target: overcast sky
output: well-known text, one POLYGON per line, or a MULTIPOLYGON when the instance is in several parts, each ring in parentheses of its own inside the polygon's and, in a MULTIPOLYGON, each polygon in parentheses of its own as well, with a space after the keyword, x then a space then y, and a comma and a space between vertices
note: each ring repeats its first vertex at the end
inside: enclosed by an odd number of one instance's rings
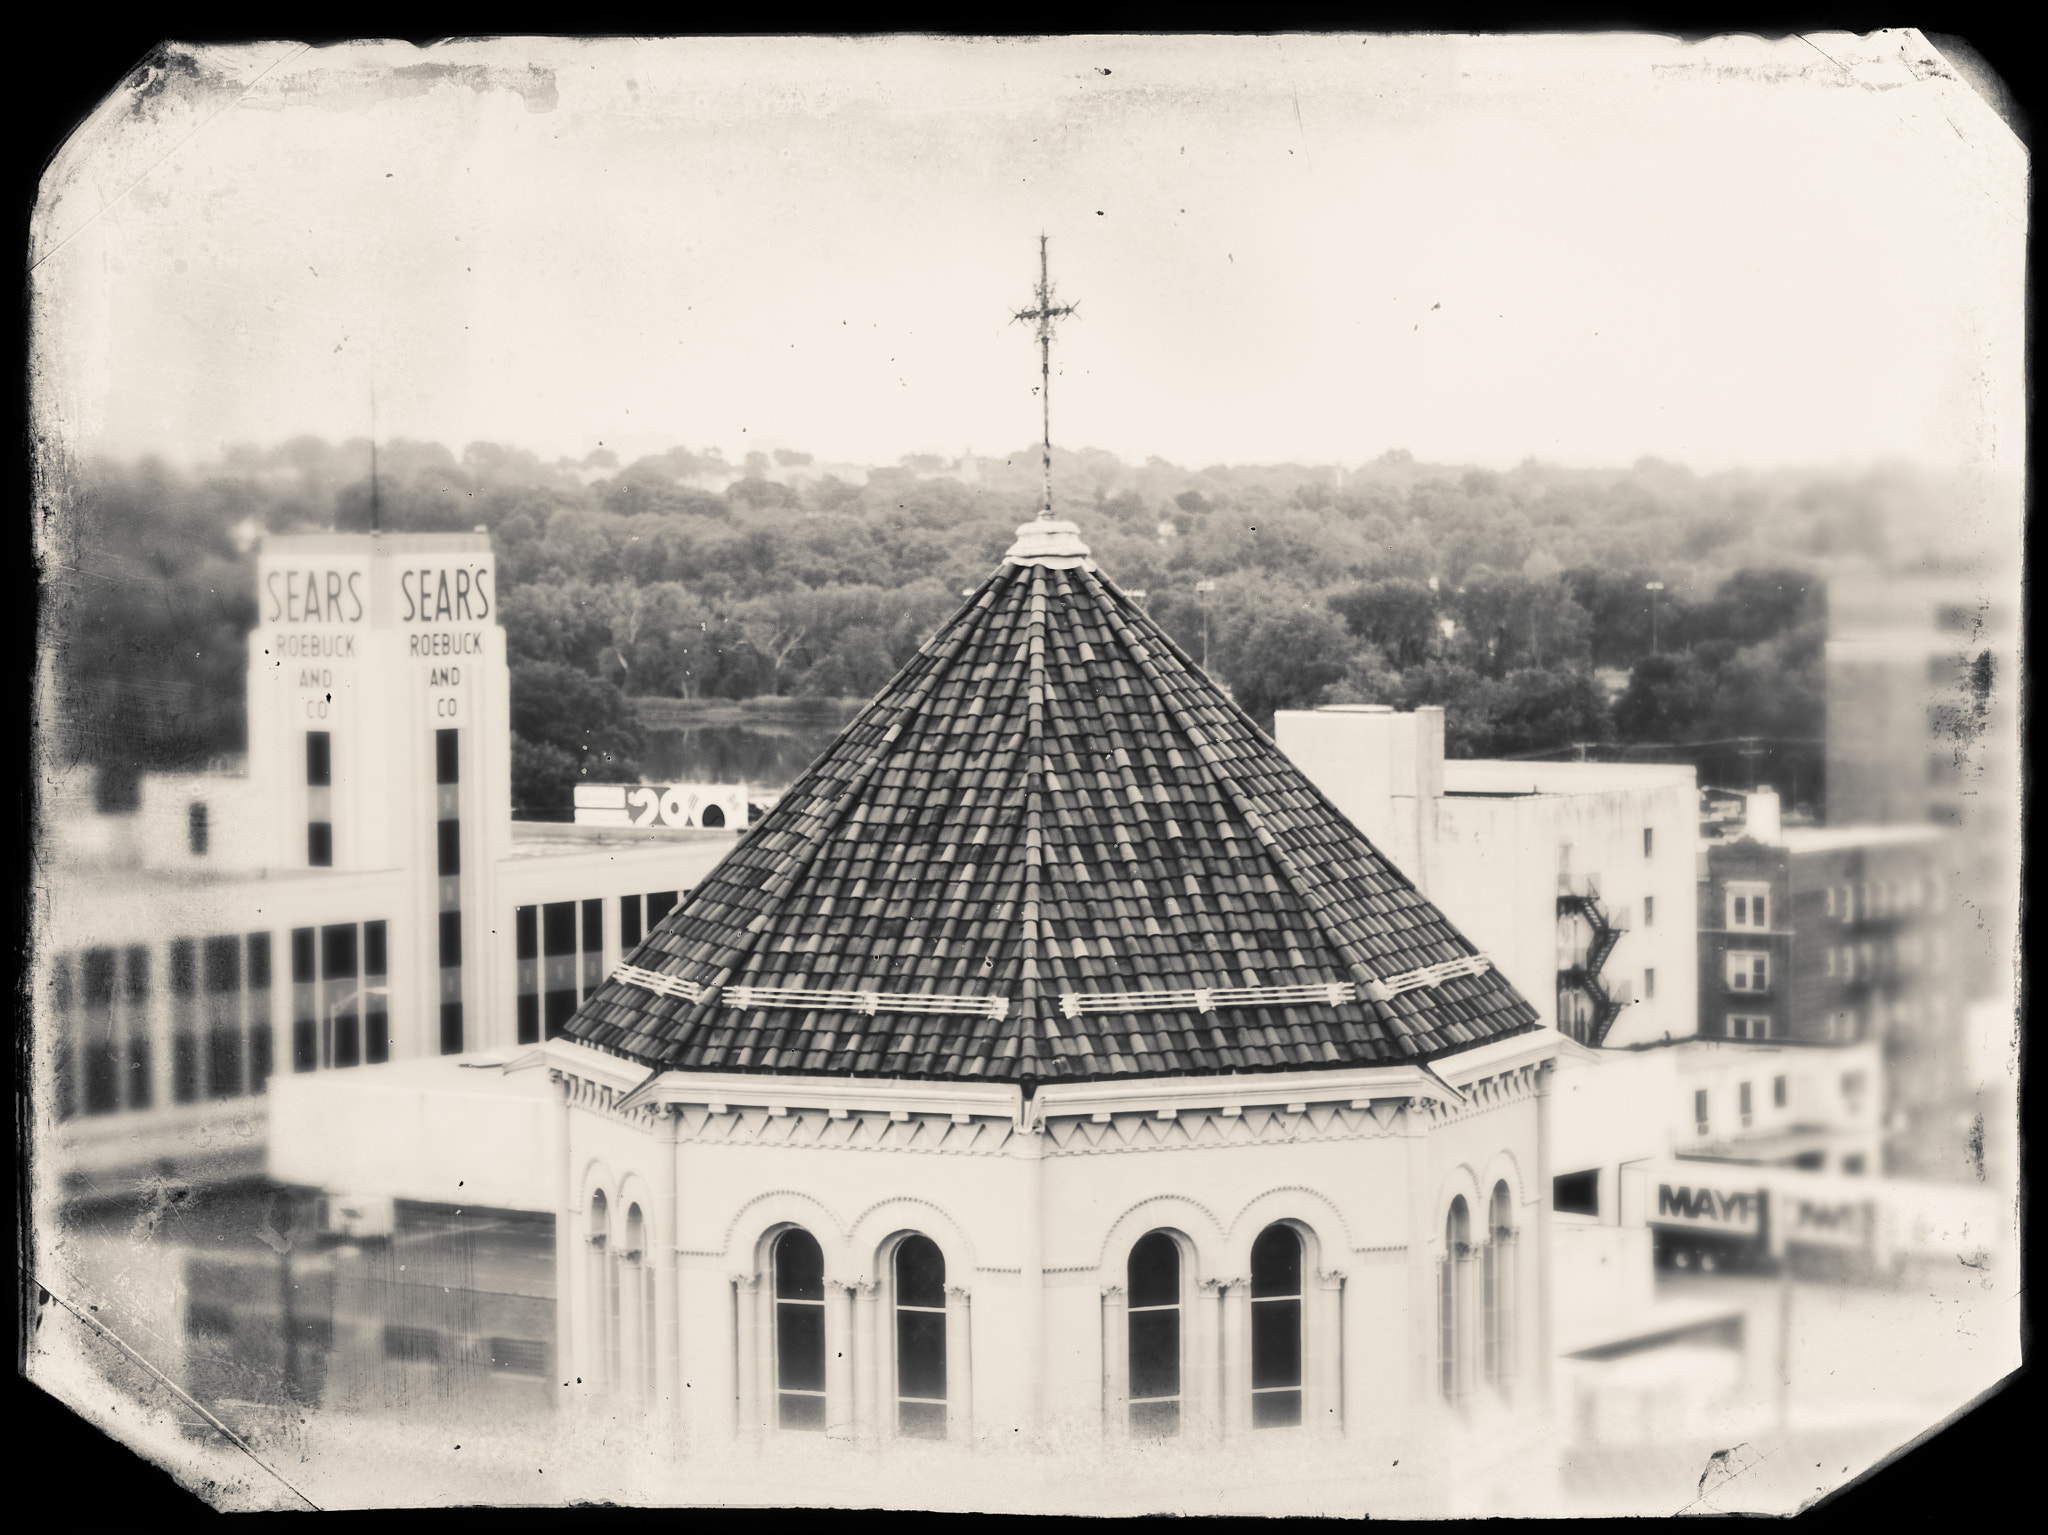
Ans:
POLYGON ((158 90, 112 97, 51 166, 33 234, 42 420, 73 450, 211 458, 225 443, 366 434, 374 383, 379 435, 521 444, 545 455, 786 446, 857 463, 1021 448, 1038 434, 1036 348, 1010 314, 1030 301, 1042 230, 1060 298, 1081 305, 1055 344, 1054 440, 1139 460, 1361 462, 1396 447, 1436 461, 1626 464, 1648 453, 1707 469, 1898 458, 1992 472, 2021 463, 2025 155, 2015 138, 1916 33, 1696 44, 1637 37, 560 42, 211 49, 158 90))

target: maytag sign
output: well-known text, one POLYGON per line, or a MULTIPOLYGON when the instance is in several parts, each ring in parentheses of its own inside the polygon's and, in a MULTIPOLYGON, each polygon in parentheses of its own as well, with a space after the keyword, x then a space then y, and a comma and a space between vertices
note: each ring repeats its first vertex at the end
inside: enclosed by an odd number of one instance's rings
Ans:
POLYGON ((748 792, 745 784, 601 785, 577 784, 573 793, 576 824, 683 829, 743 829, 748 823, 748 792))
POLYGON ((1764 1192, 1758 1188, 1727 1187, 1704 1181, 1682 1181, 1674 1179, 1659 1179, 1655 1205, 1650 1218, 1651 1225, 1709 1230, 1734 1235, 1755 1235, 1761 1230, 1764 1192))

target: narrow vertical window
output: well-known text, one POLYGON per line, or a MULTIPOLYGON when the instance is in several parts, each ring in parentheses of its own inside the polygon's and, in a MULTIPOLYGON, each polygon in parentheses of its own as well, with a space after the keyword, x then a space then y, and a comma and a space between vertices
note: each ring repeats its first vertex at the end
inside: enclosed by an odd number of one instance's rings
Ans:
POLYGON ((364 1060, 372 1064, 386 1062, 390 1057, 389 999, 388 982, 387 925, 383 920, 363 924, 364 1009, 364 1060))
POLYGON ((1787 1104, 1787 1079, 1783 1074, 1773 1078, 1773 1106, 1779 1108, 1784 1108, 1787 1104))
POLYGON ((1133 1434, 1165 1437, 1178 1434, 1181 1424, 1182 1370, 1181 1257, 1177 1243, 1164 1232, 1151 1232, 1133 1247, 1127 1266, 1128 1306, 1129 1423, 1133 1434))
POLYGON ((603 982, 602 960, 605 904, 602 899, 586 899, 581 904, 581 959, 580 992, 586 998, 603 982))
POLYGON ((453 819, 443 819, 437 822, 437 873, 444 878, 460 874, 460 821, 453 819))
POLYGON ((677 903, 678 891, 669 891, 649 893, 646 898, 646 925, 651 932, 677 903))
POLYGON ((1646 928, 1654 924, 1655 908, 1655 896, 1645 896, 1643 900, 1643 924, 1646 928))
POLYGON ((436 730, 436 785, 453 785, 459 783, 458 731, 452 727, 436 730))
POLYGON ((265 1093, 273 1067, 271 935, 267 932, 248 934, 246 941, 247 982, 249 994, 248 1059, 248 1090, 252 1095, 265 1093))
POLYGON ((1485 1369, 1487 1384, 1504 1397, 1511 1395, 1515 1355, 1514 1326, 1515 1236, 1511 1194, 1505 1180, 1496 1183, 1489 1202, 1488 1241, 1484 1251, 1485 1369))
POLYGON ((1654 968, 1647 968, 1644 972, 1644 993, 1646 1001, 1655 998, 1656 978, 1656 972, 1654 968))
POLYGON ((127 1104, 132 1109, 149 1108, 153 1101, 153 1057, 149 1018, 149 1002, 151 987, 151 956, 148 946, 136 945, 128 948, 125 958, 126 1032, 126 1051, 124 1065, 127 1104))
POLYGON ((358 975, 358 930, 355 923, 328 925, 321 930, 322 994, 322 1065, 350 1067, 361 1063, 360 1006, 358 975))
POLYGON ((621 953, 622 957, 630 954, 640 943, 642 936, 642 904, 640 895, 628 895, 619 897, 619 920, 621 953))
POLYGON ((71 964, 68 955, 54 960, 50 972, 51 1000, 54 1013, 57 1042, 55 1070, 58 1118, 62 1120, 73 1118, 77 1110, 74 1001, 71 964))
POLYGON ((1694 1116, 1697 1133, 1702 1136, 1708 1133, 1710 1126, 1707 1089, 1698 1089, 1694 1095, 1694 1116))
POLYGON ((1462 1403, 1465 1393, 1466 1320, 1463 1277, 1470 1254, 1470 1211, 1462 1196, 1455 1196, 1446 1217, 1444 1256, 1440 1263, 1438 1279, 1439 1325, 1439 1387, 1443 1400, 1454 1405, 1462 1403))
POLYGON ((114 1113, 120 1106, 119 1057, 115 1011, 117 951, 111 948, 88 949, 84 956, 83 1099, 86 1114, 114 1113))
POLYGON ((198 980, 198 950, 194 939, 177 939, 170 946, 170 988, 172 1000, 171 1065, 173 1099, 180 1103, 196 1102, 200 1093, 200 1050, 194 1014, 198 980))
POLYGON ((1643 833, 1643 850, 1646 857, 1653 856, 1653 840, 1654 834, 1652 828, 1644 828, 1643 833))
POLYGON ((308 731, 306 739, 307 786, 312 787, 329 787, 331 783, 331 737, 328 731, 308 731))
POLYGON ((306 736, 306 782, 308 786, 308 863, 314 867, 331 867, 333 863, 333 836, 331 802, 332 767, 330 733, 323 731, 309 731, 306 736))
POLYGON ((291 930, 292 1004, 292 1067, 295 1072, 313 1071, 319 1064, 319 1039, 316 958, 316 933, 312 927, 291 930))
POLYGON ((1738 1108, 1741 1126, 1747 1127, 1751 1124, 1753 1115, 1752 1106, 1752 1085, 1748 1082, 1741 1082, 1738 1087, 1738 1108))
POLYGON ((614 1350, 613 1338, 615 1323, 611 1278, 612 1261, 608 1249, 608 1199, 601 1189, 591 1196, 588 1233, 589 1273, 588 1294, 590 1329, 587 1364, 600 1388, 608 1385, 615 1377, 611 1372, 614 1350))
POLYGON ((209 816, 207 802, 195 801, 188 805, 188 844, 191 854, 196 857, 208 856, 209 848, 209 816))
POLYGON ((1252 1427, 1259 1428, 1297 1425, 1302 1418, 1302 1242, 1292 1228, 1277 1223, 1263 1231, 1253 1245, 1251 1260, 1252 1427))
POLYGON ((809 1233, 793 1228, 777 1238, 773 1249, 774 1337, 779 1426, 785 1429, 822 1430, 825 1425, 825 1318, 822 1250, 809 1233))
POLYGON ((908 1437, 941 1439, 946 1436, 947 1357, 944 1257, 934 1242, 923 1235, 912 1235, 899 1244, 894 1255, 896 1346, 896 1385, 899 1432, 908 1437))
POLYGON ((205 950, 205 973, 208 1033, 207 1072, 209 1095, 217 1099, 241 1095, 243 1088, 242 1036, 242 966, 241 939, 237 934, 207 939, 205 950))
POLYGON ((517 1041, 521 1044, 534 1044, 540 1041, 540 998, 539 973, 538 907, 528 905, 515 908, 516 1013, 517 1041))
POLYGON ((543 965, 545 1036, 550 1039, 558 1037, 575 1012, 577 1007, 576 934, 577 905, 574 901, 546 904, 541 910, 543 965))

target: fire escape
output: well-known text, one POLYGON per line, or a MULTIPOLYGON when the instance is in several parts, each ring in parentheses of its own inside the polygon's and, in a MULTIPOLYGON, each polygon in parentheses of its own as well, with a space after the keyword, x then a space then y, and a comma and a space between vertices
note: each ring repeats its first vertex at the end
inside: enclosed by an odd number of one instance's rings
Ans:
POLYGON ((1570 1037, 1590 1047, 1600 1047, 1617 1017, 1633 999, 1628 982, 1609 983, 1603 976, 1603 966, 1628 926, 1625 916, 1610 915, 1601 903, 1597 878, 1588 874, 1575 881, 1561 877, 1556 911, 1561 922, 1572 919, 1585 923, 1589 934, 1583 948, 1574 945, 1565 951, 1569 961, 1558 974, 1558 1027, 1570 1037), (1573 1005, 1581 997, 1586 1005, 1573 1005))

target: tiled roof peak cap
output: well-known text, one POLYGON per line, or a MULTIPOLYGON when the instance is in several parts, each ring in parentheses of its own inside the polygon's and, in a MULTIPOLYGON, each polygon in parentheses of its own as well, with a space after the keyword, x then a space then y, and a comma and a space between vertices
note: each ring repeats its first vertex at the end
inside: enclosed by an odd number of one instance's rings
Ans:
POLYGON ((1004 555, 1005 563, 1020 565, 1037 565, 1054 568, 1094 567, 1087 546, 1082 542, 1077 525, 1068 521, 1041 518, 1019 526, 1017 539, 1004 555))

